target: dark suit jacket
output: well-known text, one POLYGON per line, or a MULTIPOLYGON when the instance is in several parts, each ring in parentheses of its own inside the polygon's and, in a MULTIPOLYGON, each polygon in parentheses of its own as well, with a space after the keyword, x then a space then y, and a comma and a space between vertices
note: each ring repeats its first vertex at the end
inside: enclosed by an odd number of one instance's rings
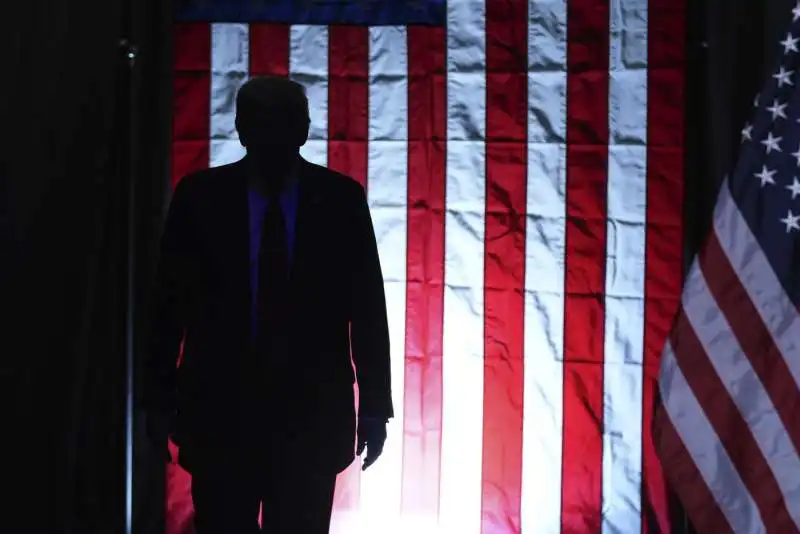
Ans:
POLYGON ((393 416, 390 386, 389 342, 383 283, 375 237, 364 189, 348 177, 302 160, 298 169, 299 191, 295 247, 291 268, 289 297, 281 328, 284 333, 281 354, 255 354, 251 346, 248 204, 247 179, 244 160, 188 175, 175 187, 162 238, 162 249, 156 288, 156 311, 146 369, 145 410, 163 413, 177 409, 176 439, 181 447, 180 462, 191 470, 190 460, 210 451, 241 451, 252 445, 260 447, 264 437, 271 444, 285 447, 338 472, 353 461, 355 428, 354 381, 358 381, 360 415, 387 419, 393 416), (176 370, 176 363, 183 340, 183 355, 176 370))

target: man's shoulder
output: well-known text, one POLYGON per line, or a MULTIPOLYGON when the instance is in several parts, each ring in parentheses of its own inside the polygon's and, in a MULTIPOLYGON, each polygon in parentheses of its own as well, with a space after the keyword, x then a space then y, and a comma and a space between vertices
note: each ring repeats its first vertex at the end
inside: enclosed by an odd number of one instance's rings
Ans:
POLYGON ((207 168, 191 172, 182 177, 178 183, 181 188, 187 191, 200 192, 200 191, 213 192, 219 188, 231 183, 232 178, 241 174, 241 166, 240 162, 236 162, 213 167, 207 168))
POLYGON ((328 168, 324 166, 305 161, 306 171, 312 179, 315 186, 330 194, 337 195, 343 195, 348 197, 360 195, 364 190, 363 186, 354 178, 343 173, 328 168))

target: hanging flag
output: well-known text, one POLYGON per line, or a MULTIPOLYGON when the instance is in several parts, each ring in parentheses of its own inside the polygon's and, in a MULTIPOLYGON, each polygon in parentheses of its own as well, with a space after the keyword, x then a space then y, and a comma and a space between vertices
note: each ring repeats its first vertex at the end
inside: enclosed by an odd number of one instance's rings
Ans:
POLYGON ((660 401, 654 428, 657 449, 670 482, 678 494, 698 532, 751 534, 762 533, 790 534, 800 532, 800 352, 800 320, 797 304, 800 299, 800 96, 797 86, 800 64, 800 2, 793 11, 793 23, 781 46, 780 63, 755 101, 753 121, 743 129, 739 163, 723 184, 714 211, 713 230, 688 274, 676 323, 663 352, 659 385, 660 401))
MULTIPOLYGON (((302 156, 353 177, 366 186, 384 271, 391 335, 395 415, 382 459, 362 474, 356 464, 339 476, 332 532, 404 534, 670 533, 663 478, 649 431, 661 351, 679 302, 682 264, 682 223, 685 3, 681 0, 373 0, 331 1, 187 0, 179 5, 174 31, 174 108, 172 160, 174 181, 191 171, 234 161, 244 155, 234 127, 234 93, 248 77, 267 74, 291 77, 305 85, 311 106, 311 133, 302 156)), ((190 534, 192 517, 188 474, 172 464, 168 473, 168 533, 190 534)))

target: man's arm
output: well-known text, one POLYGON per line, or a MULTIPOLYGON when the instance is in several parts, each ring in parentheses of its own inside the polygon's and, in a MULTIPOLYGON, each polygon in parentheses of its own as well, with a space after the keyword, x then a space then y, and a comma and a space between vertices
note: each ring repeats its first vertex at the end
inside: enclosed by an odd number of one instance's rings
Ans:
POLYGON ((373 418, 384 422, 393 416, 391 392, 389 336, 383 279, 374 230, 364 189, 359 186, 359 195, 354 226, 356 249, 353 254, 355 258, 352 301, 351 332, 352 354, 356 369, 359 391, 359 414, 361 418, 373 418))
POLYGON ((160 419, 173 417, 176 408, 176 374, 177 360, 186 325, 187 295, 187 278, 191 270, 191 247, 188 221, 187 188, 186 180, 182 180, 176 187, 172 196, 162 235, 159 261, 155 284, 152 327, 144 367, 144 383, 142 405, 150 418, 160 419))

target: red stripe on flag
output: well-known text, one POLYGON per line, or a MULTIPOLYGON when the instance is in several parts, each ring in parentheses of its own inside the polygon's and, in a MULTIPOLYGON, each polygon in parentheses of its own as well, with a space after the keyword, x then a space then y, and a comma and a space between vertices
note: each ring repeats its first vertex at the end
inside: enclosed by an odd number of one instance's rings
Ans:
MULTIPOLYGON (((693 525, 698 532, 720 534, 734 534, 734 531, 709 490, 701 474, 696 467, 690 455, 676 431, 666 411, 661 405, 656 412, 654 420, 654 439, 661 456, 670 465, 678 465, 683 466, 679 473, 671 473, 672 481, 677 487, 685 488, 688 506, 687 511, 693 525)), ((662 534, 667 534, 673 530, 661 530, 662 534)))
POLYGON ((671 533, 668 493, 660 461, 657 456, 650 429, 653 422, 653 406, 657 389, 661 355, 679 306, 682 281, 683 231, 682 210, 683 202, 685 47, 685 3, 672 0, 650 0, 648 7, 648 71, 647 188, 645 274, 644 342, 642 448, 642 534, 671 533))
MULTIPOLYGON (((367 150, 369 119, 368 99, 369 93, 369 32, 367 27, 343 26, 330 26, 329 32, 328 127, 328 168, 352 177, 366 187, 367 183, 368 154, 367 150)), ((356 461, 338 477, 333 507, 338 510, 352 510, 357 508, 360 497, 360 462, 356 461)))
POLYGON ((563 455, 562 460, 562 529, 566 532, 600 532, 602 515, 603 373, 605 314, 604 302, 606 251, 608 142, 609 118, 609 8, 607 0, 573 0, 568 2, 567 21, 569 36, 567 47, 567 126, 566 213, 564 343, 563 455))
POLYGON ((446 109, 446 33, 443 27, 409 27, 407 35, 408 47, 408 210, 406 316, 403 430, 402 514, 410 516, 438 517, 440 482, 442 424, 442 386, 444 273, 446 109))
MULTIPOLYGON (((671 335, 672 345, 678 365, 741 478, 756 503, 767 531, 789 534, 799 532, 787 508, 787 504, 778 484, 747 423, 742 416, 709 359, 685 313, 681 312, 678 316, 675 328, 671 335)), ((683 477, 681 471, 690 468, 684 464, 678 465, 670 464, 669 477, 683 477)), ((676 485, 677 480, 671 479, 673 485, 682 496, 692 488, 676 485)), ((684 504, 689 508, 697 505, 684 498, 684 504)))
POLYGON ((483 419, 482 532, 486 534, 519 533, 521 528, 521 493, 522 453, 525 253, 525 231, 527 159, 527 2, 487 2, 486 13, 486 56, 487 66, 486 113, 486 178, 484 322, 484 415, 483 419))
POLYGON ((709 290, 726 319, 741 348, 770 398, 796 450, 800 449, 800 392, 787 363, 774 341, 772 333, 764 324, 759 314, 724 252, 716 234, 712 233, 699 258, 702 271, 709 274, 705 277, 709 290))
POLYGON ((331 26, 329 31, 328 148, 328 167, 333 170, 347 174, 365 185, 367 178, 367 148, 369 111, 368 107, 369 87, 369 33, 367 27, 343 26, 331 26))
POLYGON ((175 23, 173 27, 173 45, 175 53, 173 67, 173 101, 172 154, 172 185, 176 184, 185 175, 195 171, 207 168, 209 164, 210 112, 211 31, 209 23, 175 23))
POLYGON ((249 64, 249 70, 250 78, 261 75, 284 76, 289 76, 289 54, 290 26, 285 24, 254 23, 249 25, 249 41, 250 45, 249 64))

